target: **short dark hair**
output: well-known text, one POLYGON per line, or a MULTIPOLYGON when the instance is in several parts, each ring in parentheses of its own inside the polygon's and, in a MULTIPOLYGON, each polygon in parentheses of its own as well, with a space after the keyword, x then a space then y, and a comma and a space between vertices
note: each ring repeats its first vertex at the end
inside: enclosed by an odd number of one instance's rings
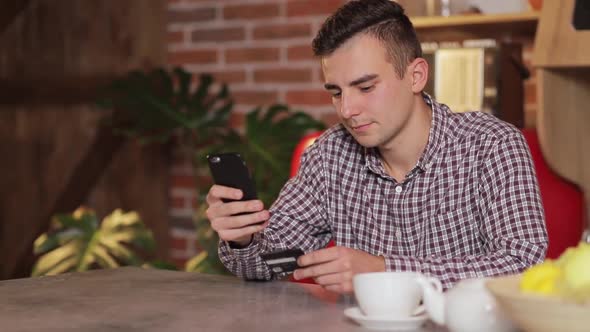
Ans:
POLYGON ((374 37, 381 41, 386 49, 396 72, 400 78, 404 76, 406 66, 415 59, 422 56, 422 49, 413 26, 403 8, 394 1, 386 0, 355 0, 349 2, 341 7, 332 15, 326 19, 313 41, 312 46, 314 54, 319 57, 330 55, 344 43, 358 33, 365 33, 374 37))

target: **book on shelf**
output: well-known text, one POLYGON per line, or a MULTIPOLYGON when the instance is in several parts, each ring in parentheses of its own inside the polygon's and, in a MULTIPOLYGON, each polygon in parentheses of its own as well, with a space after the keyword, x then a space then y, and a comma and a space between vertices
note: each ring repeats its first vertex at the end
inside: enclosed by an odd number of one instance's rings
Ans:
POLYGON ((466 40, 462 42, 431 42, 422 44, 424 57, 429 63, 429 74, 430 78, 425 90, 440 102, 447 105, 455 112, 482 111, 495 115, 518 126, 522 126, 524 112, 522 103, 523 85, 517 62, 521 59, 521 45, 510 43, 498 43, 494 40, 484 39, 480 40, 466 40))

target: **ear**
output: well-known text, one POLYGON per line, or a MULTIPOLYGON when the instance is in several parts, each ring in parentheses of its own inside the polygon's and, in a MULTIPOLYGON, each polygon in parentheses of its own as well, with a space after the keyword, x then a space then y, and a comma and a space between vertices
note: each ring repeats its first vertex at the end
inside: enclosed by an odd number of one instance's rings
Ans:
POLYGON ((411 79, 411 85, 413 93, 418 93, 422 92, 426 85, 428 80, 428 65, 427 61, 423 58, 417 58, 411 62, 408 67, 408 73, 411 79))

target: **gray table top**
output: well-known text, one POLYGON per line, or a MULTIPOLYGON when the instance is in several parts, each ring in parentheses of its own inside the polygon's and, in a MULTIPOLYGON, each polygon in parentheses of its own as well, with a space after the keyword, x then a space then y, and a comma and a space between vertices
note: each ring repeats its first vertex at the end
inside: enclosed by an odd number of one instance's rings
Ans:
MULTIPOLYGON (((218 331, 323 331, 367 331, 343 315, 344 309, 355 305, 354 298, 326 292, 320 286, 286 282, 246 282, 234 277, 128 267, 112 270, 102 270, 45 277, 0 281, 0 328, 7 331, 218 331)), ((431 331, 427 324, 423 331, 431 331)))

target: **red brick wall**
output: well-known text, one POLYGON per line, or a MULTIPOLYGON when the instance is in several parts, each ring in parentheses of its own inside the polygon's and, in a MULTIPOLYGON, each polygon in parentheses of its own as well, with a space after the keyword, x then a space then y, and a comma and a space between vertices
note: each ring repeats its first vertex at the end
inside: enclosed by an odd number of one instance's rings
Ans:
MULTIPOLYGON (((279 102, 288 104, 292 107, 304 110, 329 123, 333 123, 329 96, 323 91, 319 64, 313 58, 310 43, 317 30, 327 15, 346 0, 268 0, 264 1, 232 0, 207 1, 203 0, 168 0, 168 60, 171 65, 180 65, 195 73, 211 72, 217 79, 228 83, 237 105, 231 124, 238 126, 242 123, 244 113, 259 105, 267 105, 279 102)), ((173 260, 179 263, 196 254, 195 239, 192 226, 193 203, 196 195, 192 181, 192 170, 187 163, 180 161, 171 169, 173 185, 170 189, 172 247, 170 253, 173 260)))
POLYGON ((168 7, 169 22, 168 27, 169 49, 169 62, 173 65, 182 65, 193 72, 210 72, 220 80, 230 83, 230 87, 237 102, 239 111, 246 111, 257 105, 283 102, 295 107, 304 108, 315 114, 320 118, 331 109, 327 105, 329 99, 326 94, 317 92, 321 87, 320 67, 312 56, 310 41, 327 14, 346 1, 342 0, 278 0, 256 1, 238 0, 222 1, 170 0, 168 7))
MULTIPOLYGON (((217 79, 228 83, 237 105, 231 124, 238 126, 242 123, 244 113, 258 105, 266 105, 278 102, 286 103, 295 108, 302 109, 331 124, 335 122, 328 94, 323 91, 319 64, 312 56, 310 42, 326 16, 347 0, 168 0, 168 60, 171 65, 180 65, 195 73, 211 72, 217 79)), ((188 164, 180 161, 171 169, 173 184, 170 189, 172 240, 171 256, 173 260, 180 263, 196 254, 192 221, 193 207, 196 195, 192 181, 192 170, 188 164)), ((534 123, 535 100, 533 83, 526 82, 527 107, 527 126, 534 123)), ((530 62, 530 48, 531 42, 525 52, 525 60, 530 62)))

